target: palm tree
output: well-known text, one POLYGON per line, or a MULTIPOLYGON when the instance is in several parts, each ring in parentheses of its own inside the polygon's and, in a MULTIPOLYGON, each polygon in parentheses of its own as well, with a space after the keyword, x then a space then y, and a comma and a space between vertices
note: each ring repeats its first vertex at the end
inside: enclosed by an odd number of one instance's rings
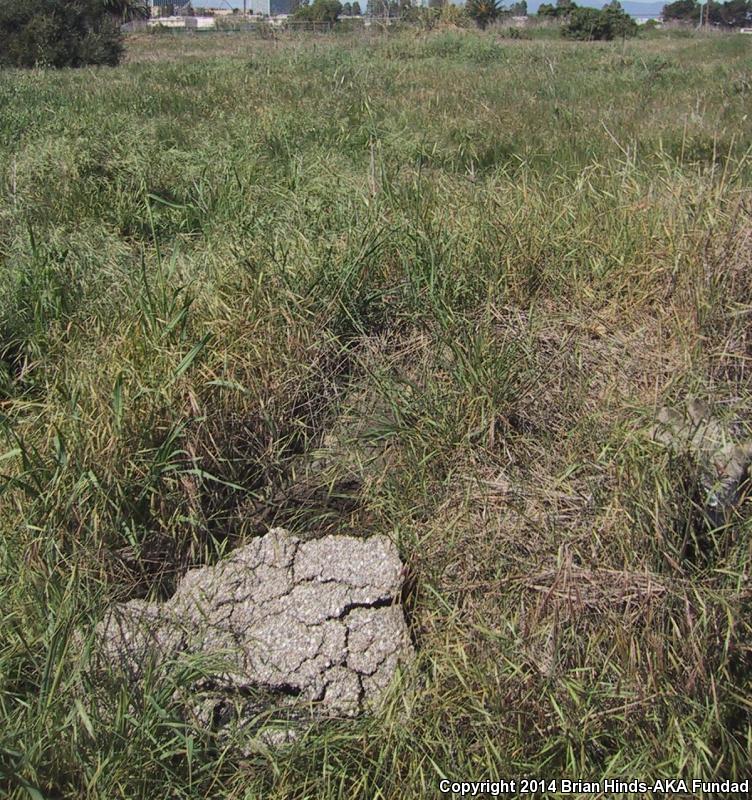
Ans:
POLYGON ((127 22, 133 20, 146 19, 151 15, 146 0, 101 0, 106 12, 122 22, 127 22))
POLYGON ((466 9, 468 14, 477 24, 484 31, 489 23, 497 19, 503 9, 500 0, 467 0, 466 9))

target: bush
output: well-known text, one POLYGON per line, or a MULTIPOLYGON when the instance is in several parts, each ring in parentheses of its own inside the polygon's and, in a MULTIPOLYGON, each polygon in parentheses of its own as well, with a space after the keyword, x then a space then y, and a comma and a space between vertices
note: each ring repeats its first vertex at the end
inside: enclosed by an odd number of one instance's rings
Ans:
POLYGON ((313 22, 322 22, 333 23, 337 21, 342 11, 342 5, 336 0, 313 0, 312 4, 301 4, 295 11, 293 15, 295 20, 313 22))
POLYGON ((512 26, 508 26, 504 33, 505 37, 513 39, 522 40, 529 40, 532 38, 529 32, 522 28, 512 26))
POLYGON ((568 38, 582 40, 611 40, 617 37, 625 38, 635 36, 637 32, 637 25, 631 17, 625 13, 618 2, 613 2, 601 10, 590 8, 575 7, 569 14, 562 28, 562 34, 568 38))
POLYGON ((454 5, 450 3, 446 3, 441 7, 439 21, 444 26, 452 26, 461 28, 467 26, 469 19, 468 13, 465 7, 454 5))
POLYGON ((77 67, 89 64, 117 65, 122 53, 122 39, 117 20, 108 12, 102 0, 23 0, 0 0, 0 66, 25 67, 46 66, 57 67, 77 67))

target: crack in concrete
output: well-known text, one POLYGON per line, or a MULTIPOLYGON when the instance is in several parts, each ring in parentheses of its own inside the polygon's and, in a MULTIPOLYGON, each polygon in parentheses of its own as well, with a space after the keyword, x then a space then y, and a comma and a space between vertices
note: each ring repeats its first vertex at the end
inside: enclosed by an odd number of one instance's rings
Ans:
MULTIPOLYGON (((332 536, 304 543, 278 528, 240 549, 215 566, 191 570, 180 583, 172 599, 160 605, 136 601, 115 607, 98 629, 101 659, 110 666, 119 665, 130 678, 140 679, 145 663, 152 659, 165 666, 188 654, 210 656, 223 660, 223 666, 205 678, 221 702, 239 693, 270 692, 284 708, 293 700, 318 703, 318 714, 353 716, 378 699, 399 666, 413 655, 401 605, 402 565, 395 547, 385 536, 366 539, 332 536)), ((186 688, 188 696, 197 695, 198 685, 186 688)))

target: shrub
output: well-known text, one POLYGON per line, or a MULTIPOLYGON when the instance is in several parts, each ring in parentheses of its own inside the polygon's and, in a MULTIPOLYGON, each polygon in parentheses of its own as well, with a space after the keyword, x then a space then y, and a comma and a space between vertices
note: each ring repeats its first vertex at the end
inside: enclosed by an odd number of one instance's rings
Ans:
POLYGON ((467 26, 469 19, 468 14, 465 7, 454 5, 450 3, 446 3, 441 7, 439 21, 444 26, 452 26, 461 28, 467 26))
POLYGON ((337 21, 342 11, 342 5, 336 0, 313 0, 312 4, 301 4, 295 11, 293 16, 296 20, 312 22, 322 22, 333 23, 337 21))
POLYGON ((627 38, 637 34, 637 25, 633 19, 625 13, 618 2, 613 2, 601 10, 590 8, 575 7, 569 14, 562 28, 562 34, 568 38, 580 40, 611 40, 617 37, 627 38))
POLYGON ((117 20, 110 14, 102 0, 26 0, 22 3, 17 0, 0 0, 0 66, 31 67, 39 66, 64 67, 77 67, 89 64, 117 65, 122 53, 122 39, 117 20))

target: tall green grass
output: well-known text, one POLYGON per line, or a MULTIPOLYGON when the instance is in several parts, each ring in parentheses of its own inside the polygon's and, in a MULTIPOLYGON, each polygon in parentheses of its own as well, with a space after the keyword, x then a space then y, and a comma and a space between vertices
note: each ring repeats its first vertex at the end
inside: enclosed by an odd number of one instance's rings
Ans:
POLYGON ((682 559, 680 544, 690 513, 693 466, 656 449, 644 434, 658 405, 704 395, 745 435, 750 425, 747 318, 750 311, 750 60, 743 37, 654 38, 610 45, 506 40, 491 31, 265 40, 245 36, 133 38, 126 65, 114 70, 4 72, 0 79, 0 599, 0 774, 11 797, 432 797, 441 778, 744 777, 751 762, 749 524, 746 503, 702 559, 682 559), (144 687, 109 686, 108 714, 90 682, 91 630, 110 601, 167 595, 188 566, 209 562, 275 523, 307 536, 333 530, 394 536, 415 580, 409 618, 420 655, 378 710, 357 721, 318 723, 287 748, 234 744, 182 721, 170 676, 153 675, 144 687))

